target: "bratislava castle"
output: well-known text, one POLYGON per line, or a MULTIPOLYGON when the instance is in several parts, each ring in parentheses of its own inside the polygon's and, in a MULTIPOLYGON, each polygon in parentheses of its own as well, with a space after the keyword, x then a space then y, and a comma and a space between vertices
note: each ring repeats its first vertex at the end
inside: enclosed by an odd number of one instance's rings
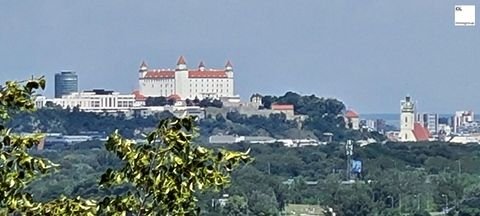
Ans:
POLYGON ((216 69, 206 68, 203 62, 200 62, 198 68, 188 68, 185 60, 183 56, 181 56, 178 61, 175 69, 150 69, 145 62, 142 62, 139 71, 139 93, 146 97, 157 97, 161 96, 166 97, 171 97, 173 96, 182 100, 189 99, 193 99, 229 97, 234 97, 234 76, 232 64, 228 60, 224 68, 216 69))

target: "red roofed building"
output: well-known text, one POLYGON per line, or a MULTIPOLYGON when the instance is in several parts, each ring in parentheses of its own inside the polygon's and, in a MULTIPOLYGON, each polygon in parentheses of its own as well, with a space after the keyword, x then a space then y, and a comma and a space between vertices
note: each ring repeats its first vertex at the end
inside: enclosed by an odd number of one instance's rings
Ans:
POLYGON ((294 106, 291 104, 272 104, 271 107, 272 110, 285 110, 292 111, 294 110, 294 106))
POLYGON ((347 110, 344 115, 344 116, 346 127, 355 130, 359 130, 360 128, 360 121, 358 113, 353 110, 347 110))
POLYGON ((146 97, 157 97, 161 96, 166 97, 176 94, 182 99, 207 98, 231 97, 235 96, 234 91, 234 83, 233 66, 228 60, 224 68, 218 69, 206 68, 204 62, 200 62, 198 68, 188 69, 186 61, 182 55, 178 60, 177 65, 175 69, 150 69, 146 63, 142 62, 139 71, 139 93, 146 97))
POLYGON ((424 126, 419 123, 414 123, 414 128, 413 133, 416 139, 416 141, 428 141, 430 137, 430 133, 429 132, 424 126))
POLYGON ((173 94, 167 97, 169 98, 166 99, 177 101, 181 101, 181 97, 180 96, 176 94, 173 94))
POLYGON ((291 119, 295 115, 294 112, 294 105, 290 104, 281 104, 273 103, 275 104, 271 104, 271 110, 273 110, 277 111, 286 115, 287 119, 291 119))
POLYGON ((138 101, 145 101, 146 99, 146 97, 144 95, 140 94, 141 93, 137 90, 132 93, 135 97, 135 100, 138 101))

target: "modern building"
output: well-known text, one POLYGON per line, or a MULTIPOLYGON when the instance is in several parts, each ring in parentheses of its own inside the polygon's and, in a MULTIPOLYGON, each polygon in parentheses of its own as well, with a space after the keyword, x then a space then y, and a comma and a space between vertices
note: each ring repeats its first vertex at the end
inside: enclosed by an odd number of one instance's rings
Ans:
POLYGON ((61 71, 60 73, 56 73, 55 76, 55 98, 60 98, 65 95, 68 95, 75 92, 78 92, 78 76, 75 72, 71 71, 61 71))
POLYGON ((458 133, 459 132, 459 128, 469 123, 475 122, 474 121, 474 112, 472 111, 457 111, 453 117, 452 121, 453 131, 454 133, 458 133))
POLYGON ((207 68, 202 61, 197 68, 188 68, 185 60, 183 56, 181 56, 178 61, 175 69, 150 69, 144 61, 142 63, 139 70, 139 93, 145 97, 168 97, 172 95, 176 95, 183 100, 188 99, 195 99, 229 97, 236 96, 234 92, 234 76, 232 64, 228 60, 224 68, 217 69, 207 68))
POLYGON ((398 136, 398 140, 403 142, 429 141, 430 135, 428 131, 421 123, 415 122, 415 104, 408 95, 405 99, 401 101, 400 129, 400 132, 398 136))
POLYGON ((65 109, 68 107, 72 108, 77 107, 82 111, 91 112, 108 112, 129 111, 132 107, 136 106, 137 101, 135 99, 135 95, 131 94, 124 95, 117 92, 112 91, 108 91, 101 89, 93 89, 95 90, 80 92, 75 92, 68 95, 64 95, 60 98, 51 99, 47 99, 44 97, 38 97, 36 101, 37 108, 40 108, 44 106, 49 102, 53 103, 52 104, 60 106, 65 109))

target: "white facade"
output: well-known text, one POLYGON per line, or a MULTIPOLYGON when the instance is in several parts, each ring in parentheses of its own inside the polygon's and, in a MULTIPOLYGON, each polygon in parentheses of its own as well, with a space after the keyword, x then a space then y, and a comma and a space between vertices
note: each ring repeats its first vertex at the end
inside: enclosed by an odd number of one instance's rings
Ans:
POLYGON ((474 113, 471 111, 457 111, 455 114, 454 118, 453 116, 453 131, 454 133, 458 133, 458 128, 468 123, 470 123, 474 121, 474 113))
POLYGON ((197 97, 198 99, 209 98, 232 97, 237 95, 234 94, 234 78, 232 65, 228 61, 224 69, 209 69, 205 68, 204 64, 200 63, 199 67, 195 69, 189 69, 183 57, 180 57, 175 70, 171 69, 149 69, 147 65, 143 62, 139 71, 139 93, 146 97, 160 97, 158 96, 168 97, 174 95, 178 95, 182 100, 187 99, 194 99, 197 97))
POLYGON ((127 111, 133 107, 138 105, 135 99, 135 95, 131 94, 123 95, 117 92, 106 91, 102 90, 92 90, 94 91, 77 92, 69 95, 65 95, 60 98, 48 99, 44 97, 37 97, 36 102, 37 108, 41 108, 45 106, 47 102, 51 102, 55 105, 61 106, 64 110, 68 107, 72 108, 78 106, 80 110, 88 112, 123 111, 127 111))
POLYGON ((405 100, 401 101, 401 109, 400 122, 400 126, 399 141, 405 142, 416 141, 416 138, 413 132, 414 128, 415 118, 415 108, 414 104, 411 100, 410 97, 407 96, 405 100))

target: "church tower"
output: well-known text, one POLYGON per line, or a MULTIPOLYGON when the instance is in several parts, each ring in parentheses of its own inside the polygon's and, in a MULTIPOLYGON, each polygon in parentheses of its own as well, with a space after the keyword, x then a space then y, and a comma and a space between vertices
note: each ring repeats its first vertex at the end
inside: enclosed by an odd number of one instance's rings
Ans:
POLYGON ((400 127, 399 140, 403 142, 414 141, 416 141, 416 138, 414 134, 415 116, 415 105, 413 101, 412 102, 410 96, 407 96, 404 101, 403 99, 401 102, 401 108, 400 123, 400 127))

